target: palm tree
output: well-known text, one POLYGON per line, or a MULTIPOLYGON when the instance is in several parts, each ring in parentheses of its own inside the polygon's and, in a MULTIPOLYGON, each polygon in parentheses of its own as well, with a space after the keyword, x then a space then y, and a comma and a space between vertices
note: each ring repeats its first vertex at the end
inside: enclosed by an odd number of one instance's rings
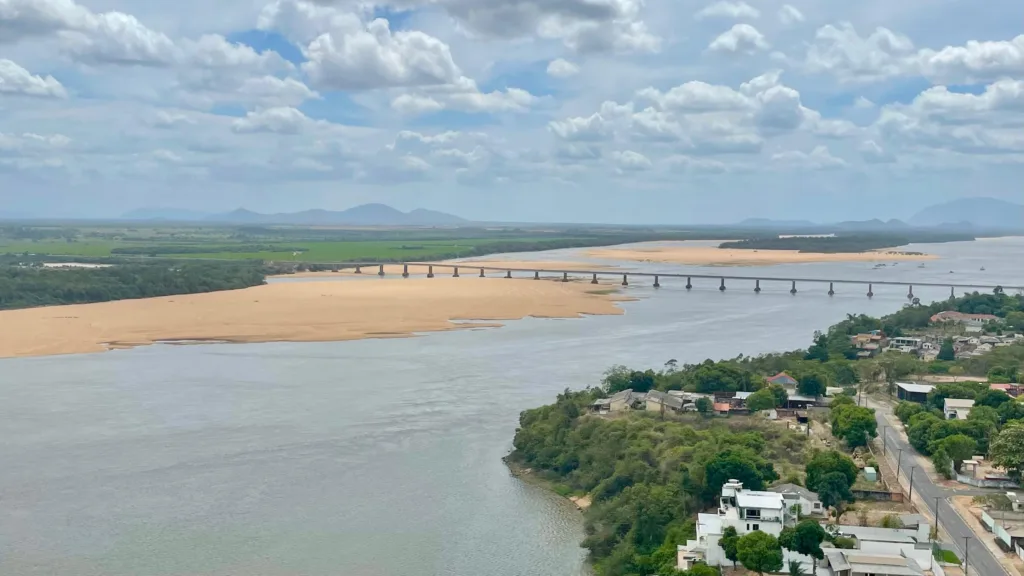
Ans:
POLYGON ((804 570, 801 563, 797 561, 791 560, 788 563, 788 572, 789 576, 807 576, 807 574, 804 570))

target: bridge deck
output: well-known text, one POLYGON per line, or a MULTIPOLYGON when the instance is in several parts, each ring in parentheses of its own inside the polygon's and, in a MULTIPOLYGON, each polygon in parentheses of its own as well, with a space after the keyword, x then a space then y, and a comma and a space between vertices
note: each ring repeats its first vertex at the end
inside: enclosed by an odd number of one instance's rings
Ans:
POLYGON ((781 277, 757 275, 717 274, 700 274, 681 272, 637 272, 624 270, 602 269, 589 270, 581 269, 541 268, 527 268, 505 267, 490 265, 483 266, 475 265, 471 262, 451 263, 415 262, 393 262, 389 263, 371 262, 344 262, 342 263, 307 263, 340 268, 367 268, 385 266, 407 266, 411 268, 424 268, 431 267, 444 269, 477 270, 510 273, 526 273, 583 275, 603 277, 614 276, 662 278, 708 279, 792 283, 841 284, 871 286, 903 286, 985 290, 989 291, 1001 288, 1006 291, 1024 291, 1024 286, 1014 286, 976 283, 899 281, 885 280, 860 280, 825 278, 793 277, 781 277))

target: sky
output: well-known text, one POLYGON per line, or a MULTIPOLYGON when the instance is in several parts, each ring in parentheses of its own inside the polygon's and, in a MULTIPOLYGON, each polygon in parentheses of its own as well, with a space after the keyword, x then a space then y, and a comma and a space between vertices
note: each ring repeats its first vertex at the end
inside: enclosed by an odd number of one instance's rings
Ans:
POLYGON ((922 207, 961 197, 986 196, 1024 203, 1024 3, 1013 0, 941 0, 780 1, 600 0, 216 0, 0 0, 0 215, 96 218, 154 206, 217 212, 243 207, 264 212, 346 208, 368 202, 447 211, 475 220, 680 224, 733 222, 746 218, 836 220, 909 217, 922 207))

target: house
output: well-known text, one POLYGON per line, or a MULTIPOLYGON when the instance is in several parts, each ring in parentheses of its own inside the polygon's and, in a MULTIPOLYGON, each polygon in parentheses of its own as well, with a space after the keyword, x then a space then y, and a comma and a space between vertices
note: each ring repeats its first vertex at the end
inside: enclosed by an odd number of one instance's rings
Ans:
POLYGON ((907 353, 915 352, 923 347, 923 339, 919 338, 903 337, 898 337, 890 339, 888 349, 901 351, 907 353))
POLYGON ((927 400, 927 395, 935 389, 934 385, 903 382, 896 382, 898 399, 914 402, 923 403, 927 400))
POLYGON ((804 487, 795 484, 788 483, 769 488, 769 491, 778 493, 782 495, 789 510, 793 510, 794 505, 798 507, 799 513, 802 516, 814 514, 822 514, 824 510, 817 494, 804 487))
POLYGON ((990 314, 967 314, 955 311, 944 311, 933 315, 930 319, 931 323, 948 322, 955 324, 960 324, 971 327, 981 327, 990 322, 997 322, 1002 320, 998 317, 990 314))
POLYGON ((645 407, 646 411, 663 413, 668 412, 678 412, 682 410, 683 406, 683 401, 681 398, 658 391, 654 390, 648 392, 645 398, 645 407))
POLYGON ((799 382, 785 372, 781 372, 766 380, 769 385, 774 384, 782 386, 785 388, 795 388, 799 382))
POLYGON ((989 386, 991 390, 995 390, 1002 391, 1011 396, 1016 398, 1020 395, 1021 391, 1021 386, 1018 384, 996 384, 994 383, 989 386))
POLYGON ((632 409, 641 401, 644 395, 636 393, 632 389, 628 389, 619 392, 610 397, 608 400, 609 411, 614 412, 620 412, 632 409))
POLYGON ((731 408, 730 404, 726 402, 714 402, 713 407, 714 413, 720 416, 728 416, 730 412, 731 408))
POLYGON ((857 351, 857 359, 870 358, 875 356, 888 346, 888 341, 884 335, 878 331, 872 331, 871 333, 859 334, 851 336, 851 344, 857 351))
POLYGON ((973 399, 963 399, 945 398, 943 410, 946 419, 949 420, 955 419, 960 420, 966 420, 975 402, 973 399))
POLYGON ((813 397, 796 394, 789 394, 787 401, 787 408, 791 409, 806 410, 809 406, 813 406, 817 402, 817 398, 813 397))
POLYGON ((827 549, 818 574, 830 576, 917 576, 925 574, 919 564, 912 558, 908 558, 897 555, 881 555, 866 553, 856 550, 827 549))
MULTIPOLYGON (((731 565, 719 543, 726 527, 733 527, 741 537, 757 530, 778 537, 784 527, 793 526, 797 521, 797 516, 791 513, 782 494, 775 492, 744 490, 742 482, 732 479, 722 486, 717 513, 699 513, 697 520, 697 538, 677 547, 677 567, 681 570, 689 570, 695 563, 702 562, 712 566, 731 565)), ((787 550, 783 555, 797 557, 787 550)))

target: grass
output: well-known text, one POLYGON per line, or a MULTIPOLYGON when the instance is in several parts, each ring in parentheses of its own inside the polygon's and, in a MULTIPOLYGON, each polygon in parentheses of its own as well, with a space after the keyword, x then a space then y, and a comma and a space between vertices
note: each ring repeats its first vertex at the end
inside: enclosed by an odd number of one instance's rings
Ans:
POLYGON ((940 561, 951 564, 960 564, 960 560, 956 554, 952 551, 944 549, 936 548, 934 551, 934 558, 940 561))
MULTIPOLYGON (((297 242, 285 240, 271 243, 283 247, 304 249, 296 255, 293 251, 227 252, 209 252, 180 254, 166 253, 159 256, 209 259, 242 260, 248 259, 302 262, 337 262, 367 260, 396 260, 401 261, 428 260, 468 253, 473 249, 500 242, 508 244, 508 240, 486 239, 458 239, 460 240, 414 241, 317 241, 297 242)), ((59 240, 42 240, 33 242, 0 242, 0 253, 26 253, 59 256, 100 257, 119 256, 111 252, 116 248, 178 245, 185 244, 180 240, 163 242, 159 241, 97 241, 89 240, 70 242, 59 240)), ((210 239, 211 249, 220 248, 231 242, 210 239)), ((516 238, 525 244, 539 240, 532 238, 516 238)))

